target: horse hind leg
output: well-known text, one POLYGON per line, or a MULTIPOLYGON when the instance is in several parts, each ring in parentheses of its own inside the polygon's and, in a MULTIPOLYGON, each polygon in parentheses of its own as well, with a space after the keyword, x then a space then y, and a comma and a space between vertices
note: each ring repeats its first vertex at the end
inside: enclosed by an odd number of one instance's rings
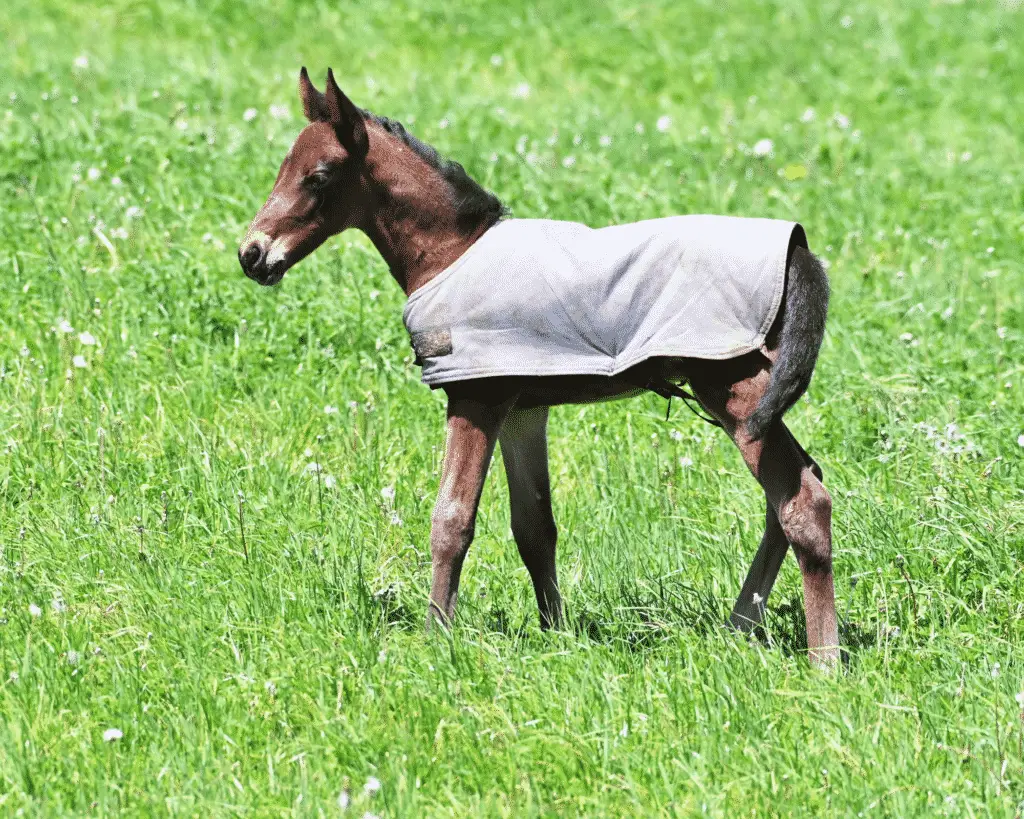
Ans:
MULTIPOLYGON (((758 626, 764 618, 766 602, 774 585, 790 544, 769 499, 766 495, 765 529, 759 546, 729 619, 729 625, 747 634, 758 626)), ((823 474, 818 464, 810 457, 785 426, 782 425, 806 464, 819 481, 823 481, 823 474)))
POLYGON ((838 629, 835 607, 832 568, 831 499, 820 478, 820 471, 780 420, 771 425, 760 440, 753 440, 746 432, 746 422, 767 387, 771 364, 768 359, 751 357, 747 364, 754 363, 737 377, 723 380, 698 377, 691 379, 691 385, 703 405, 721 421, 740 451, 748 467, 762 486, 775 521, 766 515, 766 531, 737 606, 739 620, 757 622, 761 614, 756 609, 763 604, 784 558, 786 541, 794 548, 803 579, 808 646, 812 664, 833 668, 839 660, 838 629))

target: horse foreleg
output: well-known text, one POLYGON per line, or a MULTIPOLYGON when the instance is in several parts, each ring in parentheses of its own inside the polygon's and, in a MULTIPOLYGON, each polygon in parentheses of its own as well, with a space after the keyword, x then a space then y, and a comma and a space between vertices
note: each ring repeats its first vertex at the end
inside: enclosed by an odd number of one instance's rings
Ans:
POLYGON ((499 437, 510 492, 511 526, 520 556, 531 576, 539 609, 541 628, 562 626, 562 605, 558 585, 555 558, 557 531, 552 511, 546 435, 548 408, 540 407, 526 410, 514 409, 509 413, 499 437))
POLYGON ((432 515, 430 540, 432 561, 432 582, 427 619, 428 629, 435 618, 448 625, 454 614, 462 566, 473 537, 478 504, 499 431, 512 402, 508 400, 498 403, 459 396, 450 398, 448 407, 446 444, 438 497, 432 515))

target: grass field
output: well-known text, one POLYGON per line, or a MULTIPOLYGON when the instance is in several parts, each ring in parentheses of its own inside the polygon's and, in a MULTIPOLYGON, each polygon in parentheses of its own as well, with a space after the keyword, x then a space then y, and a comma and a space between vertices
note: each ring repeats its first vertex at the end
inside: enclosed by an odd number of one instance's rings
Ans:
POLYGON ((1018 3, 782 2, 498 3, 421 0, 407 4, 6 0, 0 13, 0 500, 0 815, 332 815, 379 816, 893 815, 1022 816, 1024 805, 1024 10, 1018 3), (837 596, 849 668, 836 678, 812 672, 806 660, 799 572, 787 559, 761 641, 721 629, 762 531, 763 497, 726 437, 675 405, 669 423, 659 398, 553 411, 550 441, 567 633, 541 634, 529 581, 510 536, 504 474, 495 468, 486 488, 453 634, 421 632, 429 578, 428 526, 442 448, 443 397, 420 385, 400 317, 403 296, 362 234, 337 237, 268 291, 242 277, 235 250, 301 124, 295 78, 305 63, 319 85, 329 64, 356 103, 397 118, 503 197, 516 215, 606 223, 706 211, 799 219, 831 271, 834 304, 815 382, 788 422, 823 467, 834 498, 837 596))

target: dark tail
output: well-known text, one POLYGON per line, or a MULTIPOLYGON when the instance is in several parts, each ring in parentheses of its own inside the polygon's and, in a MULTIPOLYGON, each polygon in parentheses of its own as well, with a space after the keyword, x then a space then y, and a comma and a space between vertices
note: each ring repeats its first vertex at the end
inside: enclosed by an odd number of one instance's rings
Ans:
POLYGON ((810 382, 824 334, 830 287, 824 267, 810 251, 801 246, 795 246, 792 252, 788 268, 777 359, 772 369, 768 386, 757 407, 746 423, 748 434, 755 440, 762 438, 767 431, 804 393, 810 382))

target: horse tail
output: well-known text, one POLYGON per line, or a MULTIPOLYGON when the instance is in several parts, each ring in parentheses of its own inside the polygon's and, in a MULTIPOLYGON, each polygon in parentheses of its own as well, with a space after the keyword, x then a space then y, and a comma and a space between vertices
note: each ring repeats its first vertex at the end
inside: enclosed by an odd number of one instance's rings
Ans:
POLYGON ((747 421, 747 431, 752 440, 761 439, 767 431, 804 393, 810 382, 824 334, 830 289, 827 275, 821 261, 802 245, 793 248, 788 266, 777 358, 772 368, 769 383, 755 410, 747 421))

